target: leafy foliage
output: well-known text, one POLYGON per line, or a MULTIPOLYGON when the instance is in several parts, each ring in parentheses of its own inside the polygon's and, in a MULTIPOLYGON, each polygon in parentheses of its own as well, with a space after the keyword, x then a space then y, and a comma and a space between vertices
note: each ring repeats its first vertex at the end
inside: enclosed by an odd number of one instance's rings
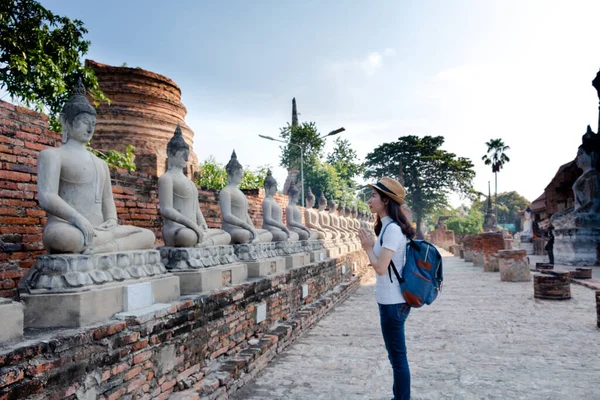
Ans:
POLYGON ((321 137, 314 122, 309 123, 305 122, 298 126, 293 126, 289 124, 285 127, 280 129, 280 138, 288 143, 281 147, 282 151, 280 158, 280 165, 288 169, 295 169, 300 170, 300 150, 297 146, 301 146, 303 150, 304 165, 315 165, 321 158, 325 142, 321 137))
POLYGON ((125 154, 115 150, 110 150, 102 151, 94 149, 90 147, 86 144, 87 149, 95 155, 106 162, 110 167, 119 168, 125 169, 129 171, 136 171, 136 166, 134 162, 135 157, 134 150, 135 152, 135 147, 129 144, 126 147, 125 154))
POLYGON ((335 168, 341 180, 346 187, 351 188, 355 188, 355 184, 353 180, 355 177, 363 172, 363 165, 355 161, 358 159, 357 152, 352 148, 349 140, 338 137, 334 142, 335 147, 331 153, 327 157, 327 162, 335 168))
POLYGON ((369 153, 366 158, 364 178, 378 179, 384 176, 398 178, 400 174, 400 165, 403 165, 404 186, 407 192, 406 199, 408 205, 413 211, 416 218, 417 228, 417 234, 422 238, 421 223, 436 207, 448 206, 447 196, 453 191, 464 197, 472 198, 474 194, 472 183, 475 173, 472 162, 468 158, 459 157, 440 148, 444 142, 444 138, 440 136, 435 137, 429 136, 420 137, 411 135, 401 137, 395 142, 382 144, 369 153))
POLYGON ((452 217, 446 221, 446 224, 449 229, 460 235, 467 234, 477 234, 483 232, 484 213, 472 207, 469 212, 466 216, 456 216, 452 217))
POLYGON ((492 165, 492 172, 494 173, 495 181, 495 197, 497 197, 497 174, 510 159, 505 153, 510 147, 505 145, 502 139, 491 139, 490 141, 485 143, 487 147, 487 154, 482 157, 482 159, 486 165, 492 165))
POLYGON ((76 81, 80 77, 95 101, 109 101, 99 88, 98 82, 93 70, 82 65, 80 57, 88 52, 90 42, 83 39, 87 31, 83 26, 83 22, 56 15, 43 7, 36 0, 3 0, 0 4, 0 88, 4 89, 13 99, 50 116, 50 128, 60 132, 60 124, 57 117, 64 104, 71 95, 76 81))
MULTIPOLYGON (((200 163, 196 184, 203 188, 215 190, 220 190, 226 186, 227 182, 227 174, 224 166, 216 161, 214 157, 211 156, 201 164, 200 163)), ((263 187, 264 180, 267 174, 268 166, 261 166, 253 171, 246 167, 244 170, 242 180, 239 186, 240 189, 255 189, 263 187)))

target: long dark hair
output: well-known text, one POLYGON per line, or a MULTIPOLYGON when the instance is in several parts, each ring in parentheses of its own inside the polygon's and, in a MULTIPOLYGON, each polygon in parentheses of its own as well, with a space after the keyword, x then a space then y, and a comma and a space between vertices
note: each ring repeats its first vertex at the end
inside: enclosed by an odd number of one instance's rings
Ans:
MULTIPOLYGON (((407 238, 412 239, 415 237, 415 230, 410 223, 402 210, 400 204, 395 201, 391 198, 382 192, 377 191, 385 205, 387 215, 395 222, 399 225, 403 233, 407 238)), ((374 230, 378 237, 382 229, 382 223, 379 215, 377 215, 374 230)))

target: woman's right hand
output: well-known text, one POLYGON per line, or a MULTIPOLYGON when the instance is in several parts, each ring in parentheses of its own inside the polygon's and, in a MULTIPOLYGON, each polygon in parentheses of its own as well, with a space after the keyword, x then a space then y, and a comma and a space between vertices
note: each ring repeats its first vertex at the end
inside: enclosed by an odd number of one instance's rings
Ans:
POLYGON ((361 244, 362 248, 366 251, 372 250, 374 246, 374 241, 372 237, 365 229, 361 228, 359 231, 359 237, 361 244))

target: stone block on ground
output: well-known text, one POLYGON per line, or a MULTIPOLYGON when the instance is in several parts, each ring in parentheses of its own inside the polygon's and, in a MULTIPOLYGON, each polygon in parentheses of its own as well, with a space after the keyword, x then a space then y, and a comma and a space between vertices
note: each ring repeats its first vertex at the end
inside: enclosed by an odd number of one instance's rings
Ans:
POLYGON ((531 280, 531 274, 529 266, 527 262, 526 252, 523 250, 500 250, 497 254, 501 281, 516 282, 528 281, 531 280))
POLYGON ((534 297, 539 299, 556 300, 566 300, 571 298, 570 285, 570 275, 568 271, 559 271, 556 270, 552 271, 548 271, 552 275, 534 275, 534 297))

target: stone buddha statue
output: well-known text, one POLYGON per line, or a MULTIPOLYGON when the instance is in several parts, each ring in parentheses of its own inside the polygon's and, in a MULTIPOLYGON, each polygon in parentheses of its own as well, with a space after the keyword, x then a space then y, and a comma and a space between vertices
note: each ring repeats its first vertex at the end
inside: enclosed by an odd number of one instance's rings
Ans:
POLYGON ((319 199, 318 206, 319 226, 324 230, 330 233, 332 239, 336 239, 340 238, 340 234, 337 230, 332 224, 331 215, 325 209, 327 205, 327 200, 322 191, 319 199))
POLYGON ((347 209, 349 213, 349 209, 347 205, 341 204, 338 210, 338 218, 340 227, 344 232, 345 233, 347 238, 350 238, 354 235, 350 226, 350 221, 348 220, 346 211, 347 209))
POLYGON ((354 229, 356 235, 358 235, 358 232, 360 228, 360 223, 358 219, 358 211, 356 206, 354 206, 351 208, 351 212, 350 217, 353 224, 353 231, 354 229))
POLYGON ((339 216, 335 213, 337 206, 336 204, 331 198, 328 202, 329 214, 331 221, 330 225, 338 234, 340 239, 347 239, 348 235, 346 231, 341 227, 339 216))
MULTIPOLYGON (((318 235, 316 231, 312 231, 303 224, 301 212, 297 204, 298 200, 299 190, 296 185, 291 185, 288 191, 289 202, 286 208, 286 223, 289 230, 298 234, 300 240, 313 240, 317 239, 318 235)), ((314 195, 313 197, 313 204, 314 202, 314 195)))
POLYGON ((118 224, 118 218, 112 191, 110 174, 107 164, 87 150, 85 146, 92 138, 96 121, 96 111, 86 98, 85 88, 80 79, 74 90, 74 94, 66 103, 60 115, 60 120, 62 127, 62 147, 44 149, 39 155, 37 164, 38 180, 38 193, 40 206, 47 212, 48 218, 42 236, 43 244, 49 253, 100 253, 147 249, 154 248, 155 234, 149 230, 132 226, 123 226, 118 224))
POLYGON ((255 243, 260 242, 270 242, 274 236, 270 232, 264 229, 256 229, 248 213, 248 202, 246 196, 238 187, 241 181, 243 174, 243 166, 238 162, 236 153, 233 151, 231 158, 226 167, 228 182, 225 188, 220 191, 220 207, 223 220, 222 225, 222 229, 231 235, 231 244, 255 243))
POLYGON ((281 208, 274 198, 277 191, 277 181, 272 176, 272 172, 268 170, 267 175, 264 181, 265 197, 262 204, 263 218, 263 229, 265 229, 271 233, 273 237, 272 241, 276 242, 288 240, 298 240, 299 237, 297 233, 291 232, 283 222, 281 208))
POLYGON ((166 245, 174 247, 203 247, 230 244, 231 236, 225 231, 218 229, 209 229, 204 218, 199 204, 197 187, 183 172, 188 160, 189 147, 183 138, 179 123, 174 134, 167 146, 168 170, 158 179, 158 190, 160 205, 160 212, 164 219, 163 228, 163 238, 166 245))
POLYGON ((578 149, 577 155, 575 160, 577 167, 583 170, 582 175, 573 183, 574 205, 552 216, 551 221, 552 225, 557 229, 566 228, 585 227, 596 228, 600 227, 600 140, 599 135, 592 132, 590 126, 588 125, 586 134, 582 138, 582 144, 578 149))
POLYGON ((319 213, 313 208, 315 201, 315 197, 310 187, 309 186, 306 196, 306 207, 304 211, 305 223, 308 228, 314 233, 316 234, 318 239, 321 240, 332 239, 332 233, 322 227, 319 222, 319 213))

